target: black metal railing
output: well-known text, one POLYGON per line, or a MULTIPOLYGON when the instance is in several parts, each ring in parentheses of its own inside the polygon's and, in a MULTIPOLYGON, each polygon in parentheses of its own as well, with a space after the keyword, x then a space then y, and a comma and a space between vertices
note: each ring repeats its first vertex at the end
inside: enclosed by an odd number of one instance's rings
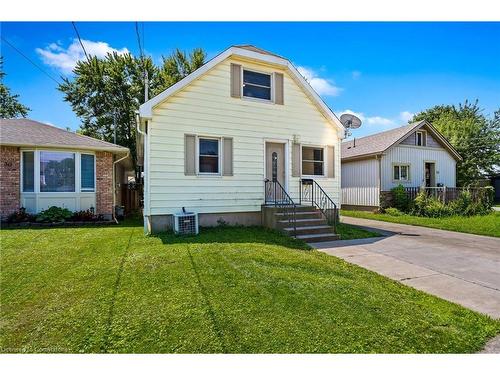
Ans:
POLYGON ((286 191, 282 186, 277 180, 273 180, 265 179, 264 183, 265 185, 265 204, 269 206, 273 206, 279 208, 281 213, 283 214, 283 219, 287 221, 293 228, 293 236, 296 237, 296 205, 286 191))
POLYGON ((316 207, 320 210, 325 217, 329 225, 333 226, 335 233, 338 219, 338 209, 335 203, 315 180, 309 178, 307 179, 300 179, 299 188, 299 204, 311 204, 311 206, 316 207))

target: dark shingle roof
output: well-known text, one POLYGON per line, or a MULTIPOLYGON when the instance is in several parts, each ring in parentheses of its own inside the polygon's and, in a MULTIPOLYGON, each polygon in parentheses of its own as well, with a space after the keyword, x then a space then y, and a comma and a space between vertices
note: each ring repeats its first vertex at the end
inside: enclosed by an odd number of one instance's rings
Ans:
POLYGON ((354 148, 354 140, 347 141, 342 143, 342 151, 341 155, 342 159, 346 159, 360 157, 366 155, 378 154, 383 152, 424 123, 426 121, 418 121, 420 122, 415 122, 409 125, 382 132, 368 136, 356 139, 354 148))
POLYGON ((118 153, 124 153, 129 150, 124 147, 90 137, 78 134, 58 128, 54 126, 27 119, 0 119, 0 145, 25 146, 39 146, 69 148, 79 148, 83 149, 100 150, 118 153))

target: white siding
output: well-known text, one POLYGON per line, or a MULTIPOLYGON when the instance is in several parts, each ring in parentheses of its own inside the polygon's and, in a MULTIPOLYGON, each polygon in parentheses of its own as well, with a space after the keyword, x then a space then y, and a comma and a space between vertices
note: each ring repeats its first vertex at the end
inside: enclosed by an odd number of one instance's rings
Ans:
POLYGON ((436 167, 436 184, 440 183, 450 187, 455 187, 456 181, 456 161, 445 149, 441 149, 426 147, 399 145, 389 150, 382 158, 382 191, 387 191, 401 183, 397 181, 393 181, 392 170, 393 163, 406 163, 410 164, 410 180, 401 184, 410 187, 416 187, 424 185, 424 162, 434 162, 436 167))
POLYGON ((368 160, 363 160, 345 163, 342 163, 342 205, 348 205, 373 206, 379 206, 379 161, 376 159, 366 159, 368 160))
POLYGON ((278 70, 272 67, 230 58, 216 66, 210 71, 153 109, 153 117, 150 122, 149 137, 150 154, 149 159, 150 205, 150 215, 177 213, 182 207, 202 213, 259 211, 264 199, 264 140, 284 140, 287 144, 288 160, 287 164, 288 190, 293 199, 298 197, 298 178, 291 178, 291 153, 293 136, 298 135, 301 143, 322 146, 335 145, 335 178, 317 178, 318 182, 338 204, 340 197, 340 143, 336 129, 323 116, 285 70, 281 71, 284 75, 284 106, 230 97, 230 62, 236 61, 244 67, 271 73, 278 70), (184 133, 218 137, 233 137, 233 154, 234 176, 184 176, 184 133))

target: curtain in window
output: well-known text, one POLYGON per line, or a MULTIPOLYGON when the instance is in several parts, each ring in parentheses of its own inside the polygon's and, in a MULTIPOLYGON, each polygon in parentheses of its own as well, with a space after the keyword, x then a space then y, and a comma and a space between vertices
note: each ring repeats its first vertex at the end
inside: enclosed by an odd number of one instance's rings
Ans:
POLYGON ((94 155, 86 154, 81 154, 81 191, 95 191, 95 182, 94 159, 94 155))

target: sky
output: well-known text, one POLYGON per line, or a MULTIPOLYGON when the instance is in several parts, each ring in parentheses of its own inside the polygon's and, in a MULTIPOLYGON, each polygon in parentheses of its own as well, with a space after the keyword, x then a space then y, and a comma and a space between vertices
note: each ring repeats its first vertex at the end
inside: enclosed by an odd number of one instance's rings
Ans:
MULTIPOLYGON (((301 72, 334 112, 339 115, 346 112, 357 114, 363 121, 361 128, 352 132, 354 136, 362 136, 404 125, 413 114, 439 104, 456 104, 478 99, 487 117, 500 108, 500 23, 357 23, 353 22, 309 23, 286 22, 244 23, 145 22, 139 24, 140 31, 144 30, 144 51, 158 63, 176 48, 187 51, 197 47, 204 48, 209 59, 233 44, 251 44, 288 58, 301 72)), ((1 22, 0 34, 57 81, 61 76, 72 78, 71 71, 77 60, 84 57, 71 22, 1 22)), ((1 54, 4 58, 5 83, 13 93, 20 95, 20 101, 32 109, 30 118, 65 128, 78 129, 79 122, 54 81, 2 41, 1 54)), ((139 54, 139 50, 134 22, 76 22, 77 28, 89 54, 100 56, 111 50, 139 54)))

